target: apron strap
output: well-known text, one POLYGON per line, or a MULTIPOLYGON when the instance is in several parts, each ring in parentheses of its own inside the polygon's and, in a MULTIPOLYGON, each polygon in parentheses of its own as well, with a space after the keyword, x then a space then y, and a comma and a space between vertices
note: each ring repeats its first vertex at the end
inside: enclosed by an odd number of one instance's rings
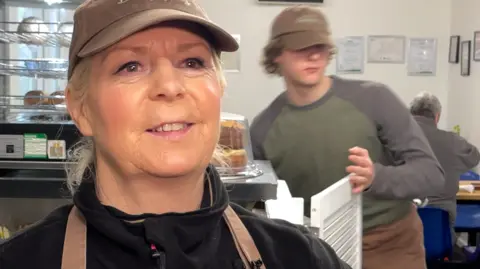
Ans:
POLYGON ((241 220, 234 210, 229 206, 228 206, 224 212, 224 218, 231 233, 238 252, 243 262, 246 269, 265 269, 264 263, 253 239, 241 220))
MULTIPOLYGON (((64 242, 61 269, 86 269, 86 259, 87 227, 83 216, 79 210, 74 206, 71 210, 67 222, 64 242)), ((229 205, 224 212, 224 218, 231 233, 236 247, 246 269, 266 269, 262 259, 253 239, 241 220, 233 209, 229 205)))
POLYGON ((87 234, 86 229, 87 227, 83 216, 79 210, 74 206, 73 206, 68 217, 66 228, 63 250, 61 269, 86 269, 86 250, 87 234))

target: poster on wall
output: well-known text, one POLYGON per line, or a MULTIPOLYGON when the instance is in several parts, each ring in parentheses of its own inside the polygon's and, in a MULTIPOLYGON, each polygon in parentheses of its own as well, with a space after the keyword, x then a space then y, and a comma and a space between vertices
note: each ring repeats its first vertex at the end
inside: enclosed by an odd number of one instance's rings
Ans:
POLYGON ((369 63, 405 63, 405 52, 406 40, 405 36, 386 36, 379 35, 375 36, 369 36, 367 43, 367 58, 369 63))
POLYGON ((365 42, 364 37, 360 36, 352 36, 338 39, 337 42, 336 70, 338 74, 362 74, 364 71, 364 54, 365 42))
POLYGON ((473 52, 473 60, 476 61, 480 61, 480 31, 476 31, 474 34, 474 41, 473 47, 474 45, 473 52))
POLYGON ((471 51, 471 41, 465 41, 461 42, 461 76, 469 76, 470 74, 470 63, 471 57, 470 59, 471 51))
POLYGON ((436 72, 437 58, 437 40, 433 38, 409 38, 409 44, 407 70, 408 76, 435 76, 436 72))
MULTIPOLYGON (((221 56, 221 60, 223 65, 223 68, 225 72, 240 72, 241 68, 240 54, 241 46, 240 47, 237 51, 233 52, 222 52, 221 56)), ((236 34, 235 34, 231 36, 233 36, 240 45, 240 35, 236 34)))
POLYGON ((449 56, 449 63, 457 63, 459 62, 460 42, 460 35, 450 36, 449 56))

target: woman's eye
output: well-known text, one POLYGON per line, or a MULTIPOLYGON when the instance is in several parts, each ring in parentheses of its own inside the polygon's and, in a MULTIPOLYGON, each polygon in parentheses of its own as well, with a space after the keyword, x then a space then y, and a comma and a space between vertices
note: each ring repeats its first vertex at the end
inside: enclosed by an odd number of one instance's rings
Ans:
POLYGON ((196 58, 189 58, 184 61, 184 64, 187 69, 188 68, 197 69, 204 68, 205 66, 204 61, 200 59, 196 58))
POLYGON ((133 62, 129 62, 123 65, 118 69, 116 73, 123 72, 138 72, 140 68, 140 64, 137 62, 131 61, 133 62))

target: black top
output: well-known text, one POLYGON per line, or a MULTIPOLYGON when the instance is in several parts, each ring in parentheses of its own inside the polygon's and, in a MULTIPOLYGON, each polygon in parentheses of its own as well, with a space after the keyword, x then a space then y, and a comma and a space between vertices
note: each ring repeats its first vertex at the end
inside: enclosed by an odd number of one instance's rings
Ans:
MULTIPOLYGON (((94 183, 87 181, 83 182, 74 198, 74 203, 84 215, 88 223, 87 246, 87 269, 109 268, 113 269, 152 268, 181 269, 241 269, 243 265, 227 226, 222 216, 225 209, 229 203, 228 194, 214 167, 208 167, 207 174, 211 180, 213 203, 211 207, 208 188, 204 193, 201 209, 190 213, 145 214, 140 216, 128 215, 116 209, 102 205, 96 195, 94 183), (164 265, 158 263, 158 259, 152 258, 151 244, 155 244, 164 259, 164 265), (127 220, 146 219, 140 223, 127 222, 127 220)), ((254 214, 236 205, 232 205, 255 241, 267 269, 298 268, 344 269, 349 267, 338 259, 331 247, 309 233, 306 229, 278 220, 271 220, 254 214)), ((64 237, 68 215, 72 206, 59 207, 44 219, 0 246, 0 269, 60 269, 64 237)))

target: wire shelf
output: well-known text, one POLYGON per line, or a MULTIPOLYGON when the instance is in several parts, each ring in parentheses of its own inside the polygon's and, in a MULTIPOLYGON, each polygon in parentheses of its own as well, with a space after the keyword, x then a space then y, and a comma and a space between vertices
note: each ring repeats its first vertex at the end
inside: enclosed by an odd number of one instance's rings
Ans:
POLYGON ((73 123, 70 116, 67 114, 54 114, 50 113, 50 114, 42 112, 43 113, 10 111, 11 112, 7 113, 4 120, 0 122, 1 123, 7 123, 30 124, 56 124, 60 123, 65 124, 69 124, 73 123))
POLYGON ((45 95, 30 95, 26 96, 14 95, 0 96, 0 108, 13 109, 22 109, 31 111, 42 112, 52 111, 53 112, 66 112, 65 98, 64 95, 59 94, 45 95))
POLYGON ((67 79, 68 62, 67 60, 59 59, 34 59, 30 60, 22 59, 0 59, 0 74, 4 75, 13 76, 20 76, 37 78, 58 79, 67 79))
POLYGON ((41 46, 62 47, 69 47, 71 42, 71 35, 63 34, 59 34, 43 33, 37 34, 21 33, 2 31, 0 31, 0 42, 8 44, 14 43, 23 44, 39 45, 40 42, 36 42, 31 40, 41 40, 41 46))
POLYGON ((0 22, 0 33, 0 42, 8 44, 15 43, 43 46, 62 47, 69 47, 71 43, 71 39, 73 30, 73 23, 69 22, 61 23, 51 23, 37 22, 34 20, 30 21, 17 22, 0 22))
POLYGON ((3 122, 14 123, 49 123, 70 122, 71 120, 64 103, 64 95, 58 95, 24 96, 10 96, 0 96, 0 114, 3 114, 3 122))

